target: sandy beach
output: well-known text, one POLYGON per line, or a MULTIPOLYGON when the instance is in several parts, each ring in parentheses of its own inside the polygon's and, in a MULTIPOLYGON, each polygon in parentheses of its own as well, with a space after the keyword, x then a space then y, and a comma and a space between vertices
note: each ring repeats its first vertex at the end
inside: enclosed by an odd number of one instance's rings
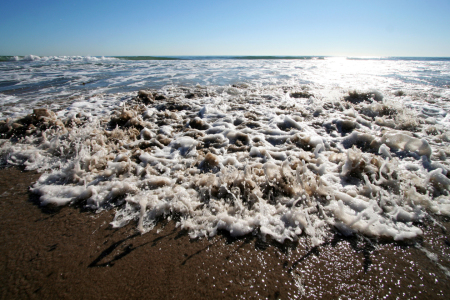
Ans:
POLYGON ((370 298, 407 299, 446 299, 450 291, 449 280, 440 266, 450 268, 449 256, 450 246, 448 235, 450 224, 448 219, 439 219, 444 229, 425 223, 422 247, 438 255, 435 263, 428 257, 425 252, 405 243, 373 243, 362 238, 344 238, 338 235, 321 246, 310 248, 305 237, 297 243, 281 245, 271 241, 263 241, 251 235, 238 239, 231 238, 225 234, 220 234, 211 239, 190 240, 186 232, 175 228, 175 222, 162 221, 149 233, 142 235, 138 233, 134 223, 119 229, 112 229, 109 224, 113 217, 113 211, 105 211, 98 214, 75 207, 38 207, 36 196, 29 193, 28 188, 40 175, 36 173, 9 168, 0 170, 0 222, 1 226, 0 247, 0 290, 2 299, 46 298, 55 299, 127 299, 138 298, 161 299, 237 298, 248 299, 366 299, 370 298))

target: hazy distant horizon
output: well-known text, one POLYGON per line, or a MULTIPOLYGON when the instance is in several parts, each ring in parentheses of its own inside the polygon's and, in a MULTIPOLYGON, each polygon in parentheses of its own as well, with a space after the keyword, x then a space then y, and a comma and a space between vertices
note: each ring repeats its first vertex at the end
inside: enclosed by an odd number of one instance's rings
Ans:
POLYGON ((0 54, 0 58, 7 58, 20 57, 18 58, 37 57, 43 58, 46 57, 95 57, 118 58, 136 60, 178 60, 201 59, 290 59, 294 60, 311 59, 337 58, 356 59, 403 59, 407 60, 422 59, 442 59, 446 60, 450 59, 450 56, 376 56, 353 56, 349 55, 345 56, 321 55, 37 55, 33 54, 21 55, 4 55, 0 54))

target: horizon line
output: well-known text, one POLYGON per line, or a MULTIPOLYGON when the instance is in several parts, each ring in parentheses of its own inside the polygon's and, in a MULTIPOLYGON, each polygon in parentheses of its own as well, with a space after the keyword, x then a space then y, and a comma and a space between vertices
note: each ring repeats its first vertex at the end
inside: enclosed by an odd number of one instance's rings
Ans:
POLYGON ((43 57, 57 57, 61 56, 74 57, 80 56, 83 57, 351 57, 374 58, 390 57, 397 58, 401 57, 410 58, 422 57, 439 58, 450 58, 450 56, 428 56, 406 55, 274 55, 270 54, 264 55, 239 55, 220 54, 216 55, 212 54, 203 55, 199 54, 191 55, 186 54, 174 55, 155 55, 151 54, 139 55, 93 55, 89 54, 83 55, 79 54, 75 55, 42 55, 30 54, 22 55, 0 54, 0 57, 16 57, 34 56, 43 57))

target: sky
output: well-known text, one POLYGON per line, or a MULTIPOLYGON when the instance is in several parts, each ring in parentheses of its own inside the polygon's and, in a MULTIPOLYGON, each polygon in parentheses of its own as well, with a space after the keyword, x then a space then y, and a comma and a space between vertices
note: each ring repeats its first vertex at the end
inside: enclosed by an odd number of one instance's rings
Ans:
POLYGON ((151 1, 131 0, 123 1, 111 0, 75 1, 57 0, 17 0, 3 2, 0 12, 0 55, 39 55, 44 56, 61 55, 126 56, 142 55, 157 56, 201 55, 286 55, 299 56, 304 55, 337 56, 427 56, 450 57, 450 0, 402 1, 391 0, 365 1, 326 0, 292 1, 282 0, 264 1, 242 0, 238 1, 218 0, 201 1, 177 0, 151 1))

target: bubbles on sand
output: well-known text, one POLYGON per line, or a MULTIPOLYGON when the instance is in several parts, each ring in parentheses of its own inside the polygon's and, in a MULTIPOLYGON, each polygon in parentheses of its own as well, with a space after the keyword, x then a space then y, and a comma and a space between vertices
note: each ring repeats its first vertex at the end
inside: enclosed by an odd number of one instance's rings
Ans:
POLYGON ((33 113, 21 119, 0 121, 2 157, 10 164, 19 165, 45 172, 31 190, 40 196, 42 204, 64 205, 77 202, 94 210, 116 208, 116 215, 111 224, 117 228, 134 221, 139 232, 146 233, 162 218, 174 219, 179 227, 187 230, 192 238, 213 236, 224 229, 232 236, 241 236, 251 233, 283 243, 287 240, 296 241, 302 235, 307 235, 313 245, 319 245, 335 230, 345 235, 357 233, 370 237, 403 240, 423 235, 418 224, 431 213, 450 216, 448 150, 449 140, 444 115, 431 111, 432 116, 400 103, 397 96, 382 95, 379 91, 352 91, 338 99, 320 96, 320 92, 276 85, 263 87, 245 84, 225 87, 195 87, 189 88, 169 86, 159 90, 144 90, 113 109, 113 114, 96 116, 77 112, 55 113, 46 109, 35 109, 33 113))

